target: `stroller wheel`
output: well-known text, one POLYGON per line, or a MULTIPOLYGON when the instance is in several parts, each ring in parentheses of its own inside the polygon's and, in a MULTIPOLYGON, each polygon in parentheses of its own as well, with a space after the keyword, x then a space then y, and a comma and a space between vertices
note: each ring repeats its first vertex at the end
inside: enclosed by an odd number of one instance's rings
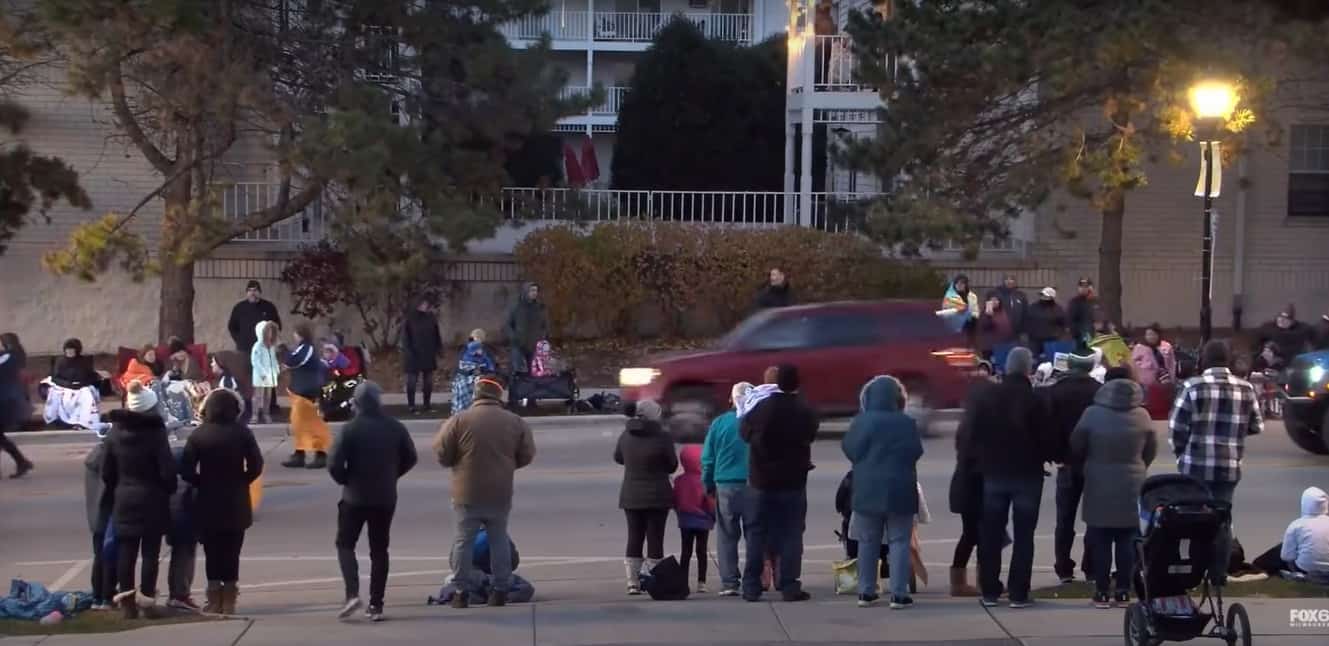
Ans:
POLYGON ((1239 643, 1243 646, 1250 646, 1252 642, 1252 631, 1248 614, 1243 605, 1239 603, 1233 603, 1229 608, 1226 620, 1226 641, 1230 646, 1234 646, 1239 643))
POLYGON ((1141 603, 1136 602, 1129 605, 1124 616, 1124 640, 1126 646, 1151 646, 1160 642, 1151 637, 1149 627, 1149 620, 1144 607, 1141 603))

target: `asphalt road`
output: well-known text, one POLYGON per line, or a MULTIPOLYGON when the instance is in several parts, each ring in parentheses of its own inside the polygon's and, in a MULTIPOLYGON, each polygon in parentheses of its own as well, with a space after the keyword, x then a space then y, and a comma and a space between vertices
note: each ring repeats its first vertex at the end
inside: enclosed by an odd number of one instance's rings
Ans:
MULTIPOLYGON (((624 523, 616 504, 621 471, 610 458, 622 421, 610 418, 542 424, 536 431, 536 463, 518 474, 511 528, 523 560, 518 573, 533 581, 542 602, 613 600, 620 598, 624 523)), ((338 489, 324 472, 284 469, 276 465, 289 449, 280 439, 263 441, 271 466, 265 477, 265 496, 255 527, 247 534, 242 567, 243 605, 260 615, 332 608, 342 598, 333 545, 338 489)), ((0 482, 0 581, 21 576, 66 589, 86 589, 89 536, 84 508, 82 459, 88 445, 66 443, 25 446, 39 467, 29 479, 0 482)), ((418 605, 437 590, 448 570, 447 557, 453 532, 448 475, 428 454, 436 422, 411 422, 423 460, 403 481, 393 534, 393 572, 388 604, 418 605)), ((1296 450, 1277 423, 1271 423, 1264 435, 1250 439, 1244 479, 1235 494, 1236 532, 1251 557, 1281 539, 1285 526, 1297 515, 1300 492, 1309 485, 1329 486, 1329 461, 1296 450)), ((934 519, 919 530, 933 583, 921 595, 943 594, 953 546, 961 528, 958 517, 947 512, 947 491, 954 458, 952 424, 927 441, 919 472, 934 519)), ((847 467, 836 441, 826 440, 814 446, 815 471, 811 474, 806 579, 813 594, 830 595, 830 561, 843 557, 832 532, 840 526, 833 508, 834 492, 847 467)), ((1052 584, 1053 485, 1049 478, 1044 494, 1038 537, 1036 585, 1052 584)), ((678 532, 672 526, 665 545, 677 552, 678 532)), ((1155 464, 1153 473, 1172 471, 1170 460, 1155 464)))

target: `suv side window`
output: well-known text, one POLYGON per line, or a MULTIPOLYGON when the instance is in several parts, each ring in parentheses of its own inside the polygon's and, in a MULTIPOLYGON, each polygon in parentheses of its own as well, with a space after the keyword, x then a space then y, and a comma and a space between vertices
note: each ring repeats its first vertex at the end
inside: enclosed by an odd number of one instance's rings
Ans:
POLYGON ((793 317, 788 316, 771 319, 738 341, 738 349, 746 351, 773 351, 794 349, 807 346, 808 341, 809 319, 804 316, 793 317))
POLYGON ((942 319, 929 312, 908 311, 896 314, 887 315, 884 320, 886 332, 891 339, 901 339, 911 341, 923 341, 940 339, 953 335, 946 327, 942 319))
POLYGON ((884 340, 886 331, 881 321, 869 314, 849 313, 836 313, 818 317, 812 325, 811 346, 819 348, 868 346, 878 344, 884 340))

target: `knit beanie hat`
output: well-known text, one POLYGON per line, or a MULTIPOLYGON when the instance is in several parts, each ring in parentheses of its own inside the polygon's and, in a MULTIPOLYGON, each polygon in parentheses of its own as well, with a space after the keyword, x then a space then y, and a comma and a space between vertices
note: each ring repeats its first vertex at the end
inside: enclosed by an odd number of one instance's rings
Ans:
POLYGON ((504 398, 504 388, 500 382, 487 378, 481 378, 476 381, 474 394, 476 399, 487 399, 501 402, 504 398))
POLYGON ((139 413, 146 413, 152 410, 157 406, 158 400, 156 394, 150 389, 146 387, 138 380, 134 380, 128 385, 126 399, 126 405, 129 410, 139 413))
POLYGON ((637 417, 652 421, 660 422, 663 417, 663 411, 661 406, 657 402, 650 400, 645 400, 637 403, 636 410, 637 417))

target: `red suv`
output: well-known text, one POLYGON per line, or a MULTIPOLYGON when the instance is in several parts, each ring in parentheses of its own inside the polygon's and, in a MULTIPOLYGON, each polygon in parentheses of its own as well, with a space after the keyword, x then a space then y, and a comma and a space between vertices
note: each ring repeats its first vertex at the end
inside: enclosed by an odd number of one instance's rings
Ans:
POLYGON ((918 411, 959 407, 976 374, 977 360, 962 334, 951 332, 936 314, 936 301, 888 301, 827 303, 762 311, 745 320, 712 350, 657 358, 646 366, 621 369, 620 383, 625 401, 657 400, 673 415, 692 414, 705 421, 727 406, 731 385, 744 380, 758 385, 767 366, 791 363, 800 369, 803 397, 824 416, 851 415, 858 411, 860 389, 872 376, 890 374, 903 380, 909 393, 911 409, 918 411))

